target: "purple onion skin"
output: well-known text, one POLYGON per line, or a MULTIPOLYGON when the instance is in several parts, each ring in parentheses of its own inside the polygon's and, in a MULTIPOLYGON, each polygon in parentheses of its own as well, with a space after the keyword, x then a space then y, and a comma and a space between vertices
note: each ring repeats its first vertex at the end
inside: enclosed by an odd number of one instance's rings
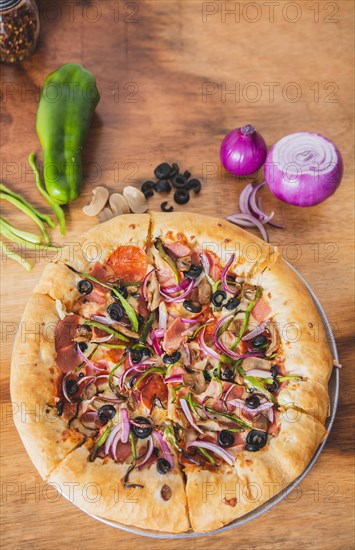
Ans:
POLYGON ((220 150, 220 159, 225 169, 236 176, 247 176, 252 174, 259 170, 264 163, 266 158, 267 152, 266 144, 263 138, 258 132, 254 131, 243 135, 242 128, 237 128, 228 133, 222 142, 220 150))
POLYGON ((332 144, 336 152, 337 160, 332 169, 329 173, 322 175, 303 173, 290 177, 287 173, 287 169, 278 165, 273 156, 274 149, 276 144, 272 146, 267 156, 264 168, 264 172, 265 180, 271 192, 278 198, 284 202, 295 206, 306 207, 317 205, 331 196, 339 186, 343 175, 343 160, 340 152, 333 142, 320 134, 315 135, 332 144))

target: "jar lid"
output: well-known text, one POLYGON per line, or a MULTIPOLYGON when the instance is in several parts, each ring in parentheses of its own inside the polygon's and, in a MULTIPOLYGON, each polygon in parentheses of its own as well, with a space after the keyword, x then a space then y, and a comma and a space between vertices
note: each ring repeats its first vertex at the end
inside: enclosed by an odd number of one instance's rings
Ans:
POLYGON ((11 9, 12 9, 22 2, 22 0, 0 0, 0 13, 1 11, 5 11, 11 9))

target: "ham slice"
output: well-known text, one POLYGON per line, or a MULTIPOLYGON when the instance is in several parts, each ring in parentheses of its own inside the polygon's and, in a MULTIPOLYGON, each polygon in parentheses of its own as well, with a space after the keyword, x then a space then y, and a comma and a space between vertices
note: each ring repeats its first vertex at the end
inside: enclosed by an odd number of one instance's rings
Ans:
POLYGON ((163 246, 177 258, 179 258, 191 255, 191 249, 186 245, 179 242, 175 242, 175 243, 166 244, 163 246))
POLYGON ((69 315, 57 323, 55 331, 55 348, 57 355, 57 364, 63 373, 66 373, 76 368, 82 361, 74 349, 74 339, 77 327, 80 323, 80 317, 77 315, 69 315))
POLYGON ((270 314, 271 313, 271 309, 269 305, 262 299, 264 298, 259 298, 259 299, 252 310, 252 315, 259 324, 266 320, 270 314))
POLYGON ((187 338, 181 334, 186 330, 186 326, 180 318, 176 318, 166 331, 163 342, 163 347, 166 352, 170 354, 177 350, 180 346, 187 338))

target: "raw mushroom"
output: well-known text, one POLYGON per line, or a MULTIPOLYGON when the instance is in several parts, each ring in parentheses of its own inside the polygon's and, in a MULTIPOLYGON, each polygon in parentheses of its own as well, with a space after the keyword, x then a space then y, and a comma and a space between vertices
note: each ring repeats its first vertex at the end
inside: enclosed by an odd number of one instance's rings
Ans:
POLYGON ((103 222, 107 221, 115 216, 111 209, 108 207, 106 207, 99 213, 98 218, 100 223, 103 222))
POLYGON ((115 216, 123 214, 127 214, 130 213, 130 208, 127 202, 127 201, 123 195, 119 193, 114 193, 110 195, 109 200, 109 204, 112 211, 115 216))
POLYGON ((109 192, 106 188, 102 186, 97 186, 93 191, 93 195, 90 204, 84 207, 83 211, 85 215, 93 217, 98 215, 104 208, 108 200, 109 196, 109 192))
POLYGON ((146 198, 143 193, 139 190, 132 186, 126 186, 123 190, 123 195, 133 213, 137 213, 137 214, 146 212, 148 207, 146 198))

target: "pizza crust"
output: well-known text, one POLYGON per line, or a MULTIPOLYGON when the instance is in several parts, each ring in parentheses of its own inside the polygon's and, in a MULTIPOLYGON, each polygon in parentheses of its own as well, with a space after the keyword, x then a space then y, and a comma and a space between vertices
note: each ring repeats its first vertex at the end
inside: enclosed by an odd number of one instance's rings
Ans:
POLYGON ((30 457, 43 479, 47 478, 49 474, 65 457, 69 453, 84 441, 84 435, 69 429, 63 418, 57 416, 57 409, 53 398, 57 393, 57 388, 61 378, 61 374, 55 362, 56 355, 54 348, 54 328, 59 319, 53 300, 47 296, 34 294, 30 299, 24 312, 14 346, 11 368, 11 395, 14 412, 14 422, 26 449, 30 457))
POLYGON ((89 513, 127 525, 175 533, 187 531, 190 527, 201 532, 217 529, 254 509, 273 496, 268 489, 279 492, 303 472, 326 433, 323 424, 330 408, 327 386, 332 367, 332 358, 328 348, 322 323, 312 299, 304 285, 280 257, 276 249, 228 222, 191 213, 162 214, 124 215, 97 226, 71 243, 71 248, 64 249, 58 261, 47 266, 25 310, 22 323, 26 330, 26 339, 19 333, 15 342, 11 372, 11 392, 15 412, 17 404, 29 410, 39 407, 46 413, 38 416, 14 414, 15 423, 30 457, 43 478, 48 480, 78 506, 89 513), (161 237, 166 242, 186 238, 190 244, 216 252, 225 266, 232 252, 236 257, 230 269, 252 284, 261 285, 265 290, 263 296, 271 308, 270 318, 280 326, 281 341, 285 355, 284 367, 288 375, 302 376, 304 380, 291 382, 280 392, 278 399, 283 411, 278 435, 270 440, 268 446, 256 453, 243 451, 238 454, 234 468, 223 464, 216 470, 200 470, 194 466, 185 466, 186 488, 182 472, 175 470, 162 477, 154 467, 132 472, 130 482, 144 483, 145 489, 134 490, 134 502, 130 502, 133 490, 124 490, 120 482, 128 466, 99 459, 89 463, 84 435, 67 428, 65 421, 59 417, 53 400, 61 374, 55 363, 54 328, 59 319, 54 300, 60 300, 69 311, 80 297, 76 288, 77 276, 64 264, 68 264, 80 271, 87 271, 98 261, 102 262, 115 247, 125 244, 145 245, 147 239, 161 237), (172 496, 167 502, 161 498, 161 488, 165 483, 172 489, 172 496), (287 328, 289 322, 299 331, 299 337, 292 339, 287 328), (265 485, 269 488, 256 495, 252 492, 265 485), (89 496, 96 486, 100 499, 89 496), (115 483, 119 498, 113 499, 115 483), (233 496, 233 491, 239 484, 239 493, 233 496))
POLYGON ((177 533, 187 531, 190 527, 187 510, 187 505, 182 474, 176 469, 164 475, 159 474, 154 465, 139 472, 135 470, 130 474, 129 482, 142 484, 145 488, 136 488, 124 489, 121 480, 127 471, 128 465, 97 459, 93 462, 88 462, 88 450, 84 445, 70 454, 52 473, 48 481, 59 491, 80 508, 91 514, 123 524, 151 530, 166 531, 177 533), (165 485, 171 490, 171 498, 165 501, 162 495, 162 490, 165 485))

